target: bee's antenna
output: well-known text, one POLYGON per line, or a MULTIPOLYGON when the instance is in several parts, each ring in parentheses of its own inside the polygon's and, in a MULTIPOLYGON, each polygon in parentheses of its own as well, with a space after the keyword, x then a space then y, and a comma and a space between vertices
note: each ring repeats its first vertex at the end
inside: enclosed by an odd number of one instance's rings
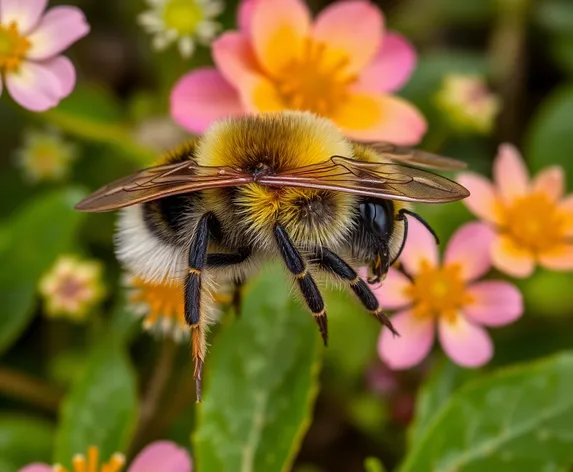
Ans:
POLYGON ((435 240, 437 245, 440 245, 439 237, 430 225, 418 214, 407 209, 399 209, 396 219, 399 221, 403 221, 404 227, 404 234, 401 245, 396 255, 392 261, 391 260, 390 266, 394 264, 400 256, 405 246, 406 241, 408 232, 408 221, 406 215, 412 216, 416 219, 431 233, 435 240))

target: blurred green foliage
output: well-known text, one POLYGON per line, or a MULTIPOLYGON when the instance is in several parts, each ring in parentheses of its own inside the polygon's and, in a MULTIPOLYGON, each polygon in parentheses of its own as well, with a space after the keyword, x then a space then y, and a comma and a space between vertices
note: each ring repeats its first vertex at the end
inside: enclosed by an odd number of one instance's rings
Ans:
MULTIPOLYGON (((68 466, 73 456, 96 444, 106 458, 118 450, 132 457, 146 442, 169 437, 191 451, 198 472, 249 471, 379 472, 383 470, 417 471, 514 471, 569 470, 573 465, 573 319, 572 274, 539 270, 530 278, 516 282, 524 294, 526 313, 517 324, 493 332, 496 354, 491 364, 480 370, 462 369, 436 353, 424 367, 395 377, 387 391, 374 388, 367 372, 376 371, 379 326, 347 293, 329 288, 325 296, 329 308, 330 346, 322 348, 312 318, 293 297, 282 275, 273 265, 247 285, 240 320, 227 309, 209 337, 211 346, 205 373, 204 404, 195 406, 187 348, 178 349, 171 375, 145 432, 138 431, 161 350, 157 338, 141 333, 140 322, 130 313, 120 268, 113 254, 114 214, 84 216, 72 207, 88 191, 154 161, 159 151, 138 137, 137 131, 147 120, 168 117, 168 93, 175 80, 186 71, 212 62, 208 48, 201 48, 191 60, 182 60, 173 49, 161 54, 151 51, 150 40, 134 22, 145 5, 143 0, 71 0, 53 3, 77 5, 85 11, 93 28, 91 34, 69 51, 79 73, 78 87, 57 108, 38 115, 22 111, 4 95, 0 101, 0 192, 0 472, 15 472, 27 463, 59 461, 68 466), (59 255, 72 252, 104 260, 108 298, 84 326, 44 319, 37 292, 38 281, 59 255), (68 181, 29 185, 12 161, 25 129, 57 127, 82 149, 68 181), (57 399, 57 408, 36 399, 39 395, 57 399), (415 399, 410 409, 397 409, 415 399)), ((471 169, 489 177, 498 144, 509 140, 519 146, 532 173, 553 164, 567 171, 569 193, 573 190, 573 5, 570 0, 412 0, 400 1, 378 1, 386 13, 388 25, 409 37, 418 48, 418 65, 410 82, 400 93, 421 109, 431 125, 421 147, 466 161, 471 169), (446 75, 454 73, 476 73, 484 76, 504 103, 498 126, 492 136, 459 135, 449 128, 431 100, 446 75), (503 33, 516 40, 521 52, 495 46, 494 36, 503 33), (524 8, 524 15, 508 15, 508 8, 524 8)), ((417 208, 445 243, 460 225, 474 218, 461 203, 417 208)), ((228 4, 222 20, 226 29, 234 28, 236 0, 228 4)), ((329 2, 323 0, 309 2, 316 12, 329 2)))

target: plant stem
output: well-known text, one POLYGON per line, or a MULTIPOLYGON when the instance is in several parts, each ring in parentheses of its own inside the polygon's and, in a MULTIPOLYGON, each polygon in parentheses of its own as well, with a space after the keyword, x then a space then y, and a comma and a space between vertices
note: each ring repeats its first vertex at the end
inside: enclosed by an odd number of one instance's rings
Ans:
POLYGON ((153 422, 159 407, 166 388, 173 371, 177 350, 177 344, 171 339, 166 336, 162 342, 159 354, 147 386, 146 392, 142 401, 138 423, 132 444, 132 451, 144 443, 150 433, 150 426, 153 422))
POLYGON ((7 367, 2 366, 0 369, 0 393, 18 400, 31 403, 45 410, 53 413, 57 412, 63 393, 61 390, 40 380, 20 371, 17 371, 7 367))

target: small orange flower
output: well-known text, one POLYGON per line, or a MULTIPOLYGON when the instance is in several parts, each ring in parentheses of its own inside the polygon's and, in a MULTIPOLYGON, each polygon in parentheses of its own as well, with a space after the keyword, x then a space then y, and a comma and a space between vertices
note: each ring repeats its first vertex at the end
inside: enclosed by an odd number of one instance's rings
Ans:
POLYGON ((517 149, 511 145, 505 143, 500 148, 493 167, 494 185, 483 177, 473 173, 465 173, 459 176, 458 181, 471 191, 471 196, 464 202, 472 212, 496 228, 496 237, 492 250, 493 263, 498 269, 516 277, 526 277, 533 273, 536 263, 553 270, 573 270, 573 194, 564 197, 564 173, 561 167, 553 166, 540 171, 531 181, 526 167, 517 149))

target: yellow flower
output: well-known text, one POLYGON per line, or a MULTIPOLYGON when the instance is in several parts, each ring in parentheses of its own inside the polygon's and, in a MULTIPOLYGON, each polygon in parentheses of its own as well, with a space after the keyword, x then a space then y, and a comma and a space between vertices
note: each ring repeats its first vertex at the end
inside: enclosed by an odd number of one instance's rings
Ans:
POLYGON ((81 260, 75 256, 66 255, 59 258, 54 265, 41 279, 39 285, 39 290, 44 299, 44 303, 46 314, 51 317, 61 317, 76 320, 83 320, 94 306, 103 298, 105 291, 101 281, 103 267, 99 262, 92 260, 81 260))
POLYGON ((435 104, 443 112, 453 128, 461 132, 470 132, 482 134, 489 134, 493 126, 494 120, 500 109, 500 103, 498 97, 488 90, 487 86, 482 77, 474 75, 451 74, 444 78, 441 88, 434 97, 435 104))
POLYGON ((78 157, 77 147, 73 144, 63 139, 60 133, 52 130, 46 131, 34 130, 30 130, 24 135, 23 145, 20 149, 16 151, 16 162, 23 170, 27 178, 32 182, 36 182, 44 180, 58 181, 63 179, 68 175, 71 163, 78 157))

